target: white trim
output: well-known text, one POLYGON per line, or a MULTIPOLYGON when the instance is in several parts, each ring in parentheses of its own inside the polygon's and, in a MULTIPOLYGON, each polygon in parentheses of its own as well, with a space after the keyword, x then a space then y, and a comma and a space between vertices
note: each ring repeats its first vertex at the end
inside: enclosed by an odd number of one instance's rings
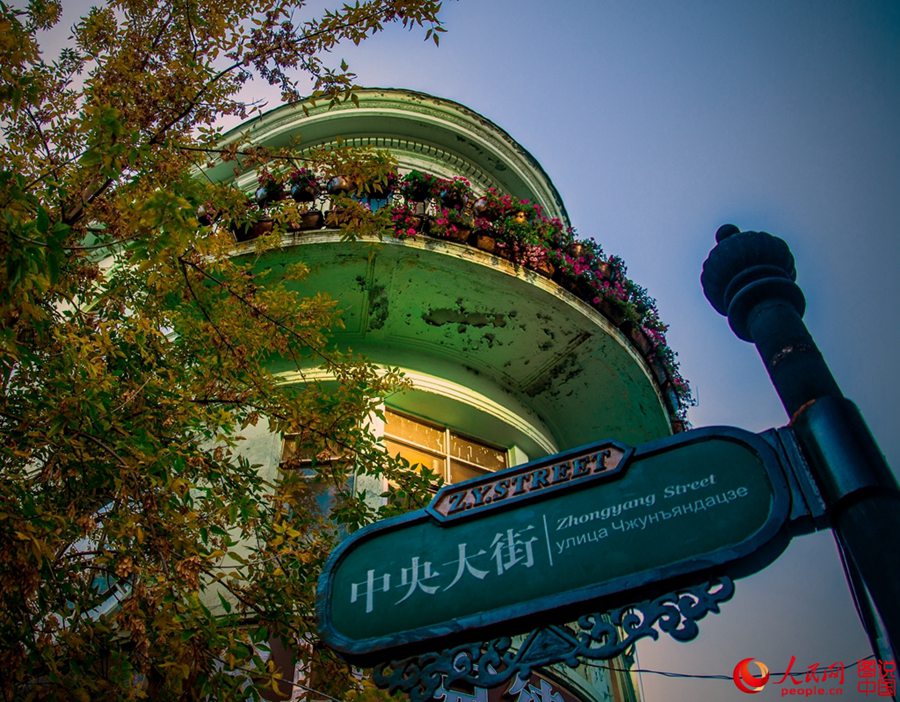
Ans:
MULTIPOLYGON (((461 384, 418 371, 405 368, 398 368, 417 390, 453 400, 487 414, 506 424, 530 439, 548 454, 555 454, 559 450, 550 435, 536 424, 513 412, 494 400, 461 384)), ((288 371, 276 374, 279 384, 295 384, 299 383, 336 380, 334 374, 322 368, 311 368, 300 371, 288 371)))

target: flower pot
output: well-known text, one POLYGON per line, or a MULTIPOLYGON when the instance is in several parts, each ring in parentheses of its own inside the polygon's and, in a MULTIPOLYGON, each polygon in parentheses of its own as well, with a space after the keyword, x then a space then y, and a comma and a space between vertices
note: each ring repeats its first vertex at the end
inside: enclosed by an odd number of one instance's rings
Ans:
POLYGON ((562 287, 570 289, 569 285, 570 277, 569 273, 563 267, 556 267, 552 276, 551 275, 552 280, 562 287))
POLYGON ((494 253, 498 256, 511 261, 515 262, 517 250, 505 242, 497 239, 494 253))
POLYGON ((650 360, 650 366, 658 383, 662 386, 668 381, 668 374, 665 367, 659 359, 652 357, 650 360))
POLYGON ((474 232, 474 245, 479 249, 492 254, 496 252, 497 246, 497 240, 490 234, 482 232, 474 232))
POLYGON ((653 351, 653 346, 650 340, 639 325, 632 325, 628 332, 629 338, 645 357, 653 351))
POLYGON ((231 225, 231 230, 234 235, 237 242, 241 243, 255 239, 272 232, 274 225, 273 220, 263 220, 255 222, 247 222, 235 223, 231 225))
POLYGON ((348 210, 345 208, 333 208, 325 213, 325 225, 332 228, 337 228, 344 224, 346 224, 348 220, 348 210))
POLYGON ((681 433, 687 431, 687 421, 680 419, 673 419, 671 423, 672 425, 672 430, 674 434, 681 433))
POLYGON ((550 261, 543 259, 526 264, 528 268, 544 276, 550 278, 556 269, 550 261))
POLYGON ((324 217, 321 211, 315 210, 301 213, 299 220, 291 225, 292 231, 307 231, 321 229, 324 225, 324 217))
POLYGON ((456 231, 448 230, 446 236, 447 239, 460 243, 467 243, 471 235, 471 229, 464 227, 458 227, 456 231))
POLYGON ((599 309, 614 325, 619 326, 626 320, 626 315, 625 311, 619 303, 604 298, 600 298, 599 309))

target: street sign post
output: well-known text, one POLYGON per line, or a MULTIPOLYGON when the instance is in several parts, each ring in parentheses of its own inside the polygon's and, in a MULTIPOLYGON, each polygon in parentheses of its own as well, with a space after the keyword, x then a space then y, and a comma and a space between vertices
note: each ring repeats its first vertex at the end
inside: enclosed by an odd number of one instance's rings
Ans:
POLYGON ((334 552, 320 579, 318 603, 321 634, 326 643, 354 661, 384 660, 492 634, 515 634, 542 624, 561 623, 593 608, 629 601, 706 576, 752 572, 769 563, 785 546, 784 528, 791 498, 775 452, 756 434, 733 428, 708 428, 681 434, 632 449, 613 441, 602 442, 441 489, 427 509, 375 524, 351 536, 334 552))

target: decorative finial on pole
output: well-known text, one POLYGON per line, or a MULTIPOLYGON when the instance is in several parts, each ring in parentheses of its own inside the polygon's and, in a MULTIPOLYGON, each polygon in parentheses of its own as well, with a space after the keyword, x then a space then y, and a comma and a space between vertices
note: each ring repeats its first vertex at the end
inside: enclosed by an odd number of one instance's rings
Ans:
POLYGON ((750 328, 750 313, 758 300, 765 299, 779 299, 793 307, 801 318, 805 310, 805 300, 799 287, 795 284, 796 274, 793 257, 786 243, 781 239, 764 232, 742 231, 732 224, 724 224, 716 232, 717 243, 704 264, 701 282, 705 295, 714 308, 721 314, 726 315, 733 330, 742 341, 757 341, 750 328))
POLYGON ((716 243, 721 243, 725 239, 735 234, 740 233, 740 229, 733 224, 724 224, 717 229, 715 236, 716 243))
POLYGON ((900 542, 900 488, 856 406, 844 397, 803 321, 806 300, 796 281, 793 255, 784 240, 764 232, 740 232, 736 226, 726 223, 716 231, 716 245, 704 263, 701 279, 704 294, 716 311, 726 316, 733 331, 741 339, 754 343, 791 421, 790 428, 801 447, 827 504, 830 525, 864 582, 897 654, 900 644, 900 553, 893 545, 900 542))

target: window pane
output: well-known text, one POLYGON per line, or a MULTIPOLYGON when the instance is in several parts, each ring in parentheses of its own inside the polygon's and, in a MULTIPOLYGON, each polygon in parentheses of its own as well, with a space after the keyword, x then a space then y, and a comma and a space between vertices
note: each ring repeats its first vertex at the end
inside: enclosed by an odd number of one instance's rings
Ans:
POLYGON ((492 471, 500 470, 506 467, 506 452, 456 435, 451 433, 450 444, 450 453, 451 457, 460 459, 492 471))
POLYGON ((405 440, 427 449, 442 453, 445 451, 445 430, 424 423, 409 417, 385 410, 385 434, 391 437, 405 440))
POLYGON ((451 459, 451 471, 450 482, 455 483, 459 482, 483 475, 491 471, 489 471, 473 466, 468 465, 455 460, 451 459))
POLYGON ((384 444, 388 452, 392 457, 398 454, 412 465, 421 464, 427 467, 442 478, 445 478, 445 461, 443 456, 432 454, 388 439, 384 439, 384 444))

